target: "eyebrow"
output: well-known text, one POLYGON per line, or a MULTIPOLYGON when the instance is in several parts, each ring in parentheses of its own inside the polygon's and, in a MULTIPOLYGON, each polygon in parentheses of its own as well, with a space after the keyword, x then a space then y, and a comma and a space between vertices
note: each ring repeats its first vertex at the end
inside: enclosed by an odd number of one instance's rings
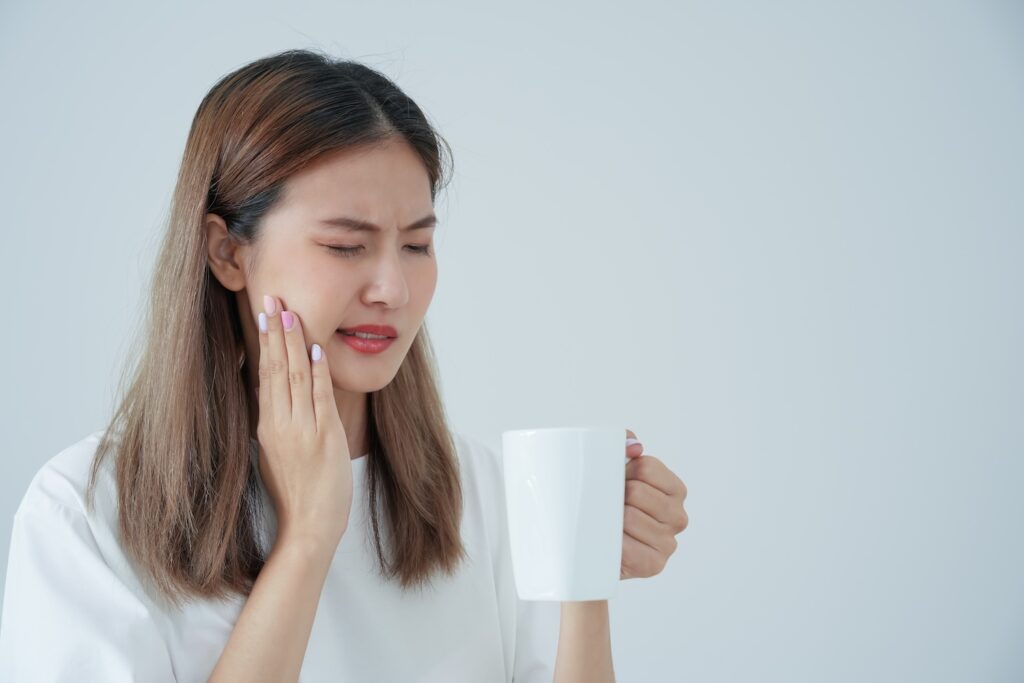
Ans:
MULTIPOLYGON (((339 228, 350 231, 357 231, 380 232, 384 231, 381 227, 371 222, 349 217, 335 217, 333 218, 321 219, 321 223, 328 227, 339 228)), ((406 231, 430 228, 435 227, 437 223, 437 217, 432 213, 399 230, 406 231)))

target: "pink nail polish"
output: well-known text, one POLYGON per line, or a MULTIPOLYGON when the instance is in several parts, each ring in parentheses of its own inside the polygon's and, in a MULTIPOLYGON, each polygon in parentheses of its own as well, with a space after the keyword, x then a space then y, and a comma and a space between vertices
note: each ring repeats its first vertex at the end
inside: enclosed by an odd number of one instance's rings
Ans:
POLYGON ((282 322, 285 330, 291 330, 294 324, 294 315, 289 311, 282 311, 281 316, 282 322))

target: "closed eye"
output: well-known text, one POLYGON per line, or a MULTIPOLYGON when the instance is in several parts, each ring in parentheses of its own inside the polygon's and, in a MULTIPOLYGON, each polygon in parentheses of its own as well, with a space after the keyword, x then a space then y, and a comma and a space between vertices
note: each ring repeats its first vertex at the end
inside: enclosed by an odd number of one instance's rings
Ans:
MULTIPOLYGON (((360 246, 348 247, 325 245, 326 248, 342 256, 354 256, 364 247, 360 246)), ((412 252, 428 256, 432 253, 429 243, 426 245, 406 245, 412 252)))

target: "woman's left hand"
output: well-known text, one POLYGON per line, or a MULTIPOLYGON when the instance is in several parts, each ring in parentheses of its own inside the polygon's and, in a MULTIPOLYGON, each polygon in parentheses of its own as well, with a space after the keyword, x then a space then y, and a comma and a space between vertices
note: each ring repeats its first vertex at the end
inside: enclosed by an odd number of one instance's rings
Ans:
MULTIPOLYGON (((660 573, 677 547, 676 536, 688 527, 688 516, 684 508, 687 489, 683 481, 654 456, 643 454, 643 443, 637 443, 626 448, 626 455, 633 459, 626 464, 626 480, 622 553, 620 580, 649 577, 660 573)), ((636 438, 635 433, 627 429, 627 437, 636 438)))

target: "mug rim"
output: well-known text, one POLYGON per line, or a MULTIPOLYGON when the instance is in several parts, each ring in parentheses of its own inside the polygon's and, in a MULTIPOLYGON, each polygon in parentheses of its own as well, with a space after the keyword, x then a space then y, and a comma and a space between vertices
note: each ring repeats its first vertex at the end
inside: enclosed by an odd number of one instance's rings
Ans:
POLYGON ((543 432, 558 431, 569 432, 590 431, 613 430, 620 429, 625 436, 627 429, 624 427, 619 427, 611 425, 591 425, 587 426, 549 427, 525 428, 503 430, 502 434, 524 433, 531 432, 543 432))

